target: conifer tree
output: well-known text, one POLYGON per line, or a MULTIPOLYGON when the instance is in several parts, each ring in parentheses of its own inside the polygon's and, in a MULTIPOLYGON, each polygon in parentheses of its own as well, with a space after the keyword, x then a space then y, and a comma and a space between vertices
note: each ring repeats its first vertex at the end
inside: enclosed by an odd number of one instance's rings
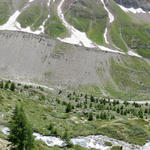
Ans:
POLYGON ((2 80, 0 83, 0 88, 4 88, 4 84, 2 80))
POLYGON ((12 82, 10 86, 10 90, 13 91, 14 91, 16 87, 15 85, 16 84, 12 82))
POLYGON ((24 112, 23 108, 21 107, 16 106, 14 111, 13 114, 12 118, 10 122, 10 134, 8 138, 8 139, 11 143, 11 148, 14 150, 32 150, 33 146, 34 148, 34 143, 33 132, 31 127, 27 120, 27 119, 24 112))
POLYGON ((88 119, 90 121, 94 120, 93 119, 93 115, 94 114, 90 113, 88 119))
POLYGON ((71 104, 69 103, 68 102, 66 109, 66 113, 67 113, 71 112, 72 108, 71 104))

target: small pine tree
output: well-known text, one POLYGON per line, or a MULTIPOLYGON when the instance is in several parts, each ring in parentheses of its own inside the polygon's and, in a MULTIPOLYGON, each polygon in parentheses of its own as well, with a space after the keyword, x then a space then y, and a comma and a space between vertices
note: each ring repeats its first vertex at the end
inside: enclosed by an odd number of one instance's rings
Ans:
POLYGON ((53 124, 51 124, 48 126, 48 130, 52 130, 53 128, 53 124))
POLYGON ((12 82, 10 86, 10 90, 13 91, 15 91, 16 85, 15 87, 15 83, 12 82))
POLYGON ((21 107, 16 106, 14 111, 13 114, 12 118, 10 122, 10 136, 9 134, 8 139, 11 143, 11 148, 15 150, 30 150, 34 147, 34 143, 33 132, 31 127, 26 118, 23 108, 21 107))
POLYGON ((71 112, 72 108, 71 104, 69 103, 68 102, 66 109, 66 113, 67 113, 71 112))
POLYGON ((3 89, 4 88, 4 84, 2 80, 0 83, 0 88, 3 89))
POLYGON ((90 121, 94 120, 93 119, 93 115, 94 114, 90 113, 88 119, 90 121))
POLYGON ((5 87, 5 89, 8 89, 9 87, 9 82, 6 82, 5 87))
POLYGON ((90 99, 92 103, 93 102, 95 101, 95 100, 93 96, 91 95, 90 99))

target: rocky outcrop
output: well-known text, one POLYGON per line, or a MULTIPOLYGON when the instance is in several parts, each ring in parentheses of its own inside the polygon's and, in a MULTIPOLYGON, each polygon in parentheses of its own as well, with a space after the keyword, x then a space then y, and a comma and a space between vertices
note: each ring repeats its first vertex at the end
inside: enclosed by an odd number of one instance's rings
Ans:
POLYGON ((141 8, 146 11, 150 11, 150 0, 114 0, 115 2, 128 8, 132 8, 130 7, 137 8, 141 8))

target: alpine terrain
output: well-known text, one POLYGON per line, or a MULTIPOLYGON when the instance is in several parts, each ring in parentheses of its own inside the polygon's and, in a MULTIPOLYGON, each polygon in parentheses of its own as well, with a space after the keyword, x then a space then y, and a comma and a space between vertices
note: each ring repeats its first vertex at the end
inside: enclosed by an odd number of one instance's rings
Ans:
POLYGON ((109 150, 150 150, 150 0, 0 0, 0 149, 5 150, 64 150, 84 150, 88 149, 109 150))

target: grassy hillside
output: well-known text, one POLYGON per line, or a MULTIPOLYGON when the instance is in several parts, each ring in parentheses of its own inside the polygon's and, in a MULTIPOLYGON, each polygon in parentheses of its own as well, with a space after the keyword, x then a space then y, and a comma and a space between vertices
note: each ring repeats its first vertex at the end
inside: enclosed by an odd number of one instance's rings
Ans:
POLYGON ((6 23, 9 18, 10 14, 10 10, 12 9, 12 5, 11 0, 6 1, 0 0, 0 25, 4 24, 5 23, 6 23))
POLYGON ((123 43, 125 42, 129 48, 136 50, 138 54, 145 57, 150 58, 150 52, 149 48, 150 44, 150 33, 149 35, 150 25, 148 24, 142 23, 138 23, 134 21, 133 20, 129 15, 122 11, 120 7, 118 6, 113 2, 112 1, 112 6, 114 7, 111 7, 116 18, 116 19, 115 23, 111 26, 110 34, 111 38, 115 45, 122 49, 126 51, 127 49, 125 44, 123 43))
POLYGON ((53 3, 51 6, 51 16, 46 23, 45 28, 45 32, 48 36, 52 38, 63 37, 67 35, 67 30, 65 26, 63 24, 58 16, 57 12, 56 8, 57 9, 55 5, 53 3))
MULTIPOLYGON (((150 135, 149 130, 150 128, 148 120, 144 121, 143 119, 150 117, 149 104, 143 105, 125 103, 121 104, 118 101, 110 102, 109 99, 102 98, 70 90, 58 90, 51 92, 44 89, 40 87, 35 88, 31 86, 16 84, 15 91, 11 90, 11 81, 0 82, 0 83, 0 113, 4 115, 1 121, 0 125, 9 126, 9 122, 11 115, 12 111, 16 104, 21 104, 24 108, 28 119, 32 125, 34 131, 46 135, 58 136, 64 138, 65 131, 68 132, 69 138, 74 137, 81 135, 86 136, 86 135, 97 134, 107 135, 107 136, 121 140, 137 144, 144 144, 148 140, 150 140, 150 135), (92 118, 90 117, 92 113, 92 118)), ((1 132, 0 136, 2 139, 6 137, 1 132)), ((46 146, 38 142, 41 148, 46 146)))
POLYGON ((107 12, 105 11, 101 2, 96 0, 91 1, 89 0, 82 0, 84 1, 79 1, 75 3, 77 4, 70 6, 72 7, 65 12, 65 16, 68 22, 74 26, 74 27, 83 32, 86 32, 88 37, 92 40, 98 44, 104 44, 104 38, 103 36, 105 28, 107 23, 108 17, 107 12))
POLYGON ((42 3, 38 2, 40 3, 37 3, 32 5, 28 8, 23 11, 23 13, 21 13, 17 20, 21 25, 21 27, 25 28, 29 26, 34 30, 38 29, 39 26, 42 25, 42 24, 47 17, 49 12, 48 7, 47 9, 47 4, 45 3, 46 4, 42 6, 42 3))
POLYGON ((126 58, 122 57, 121 61, 118 61, 118 62, 112 59, 111 64, 110 71, 113 79, 117 88, 111 86, 107 88, 110 93, 116 97, 126 99, 150 99, 150 95, 148 91, 150 90, 150 81, 149 77, 150 73, 150 67, 146 62, 135 57, 131 58, 130 57, 126 58))

